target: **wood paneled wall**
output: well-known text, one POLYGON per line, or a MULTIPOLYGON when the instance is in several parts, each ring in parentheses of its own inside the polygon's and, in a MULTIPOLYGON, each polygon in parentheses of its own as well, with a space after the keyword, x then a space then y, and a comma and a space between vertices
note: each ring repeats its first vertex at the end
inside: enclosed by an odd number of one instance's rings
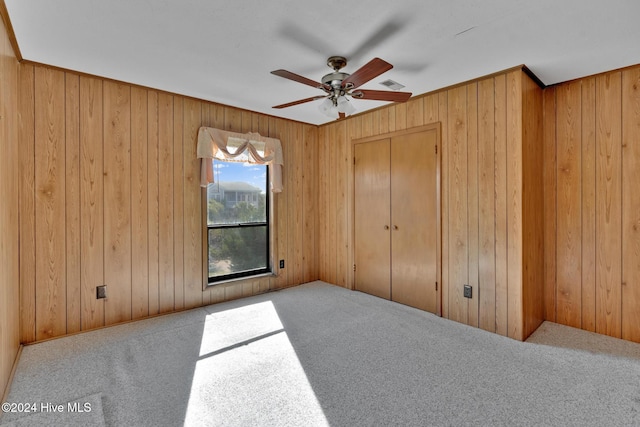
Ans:
POLYGON ((324 208, 319 211, 319 275, 322 280, 349 288, 353 287, 352 194, 352 165, 350 148, 352 139, 378 135, 440 121, 442 133, 441 204, 442 214, 442 316, 517 339, 527 337, 543 320, 542 285, 543 267, 542 224, 542 155, 538 153, 542 144, 542 91, 520 68, 499 75, 413 99, 404 104, 392 105, 319 128, 319 205, 324 208), (463 298, 463 284, 473 285, 473 299, 463 298), (537 186, 537 190, 522 192, 525 185, 537 186))
POLYGON ((21 341, 26 343, 126 321, 246 296, 317 279, 316 233, 317 191, 317 127, 117 82, 24 63, 20 67, 20 173, 20 275, 21 341), (285 259, 286 268, 278 271, 278 275, 214 286, 203 292, 203 192, 199 186, 199 161, 195 158, 198 127, 209 126, 240 132, 252 131, 281 139, 284 151, 284 192, 273 197, 276 226, 273 260, 285 259), (107 284, 107 299, 96 300, 96 286, 107 284))
MULTIPOLYGON (((19 147, 8 144, 1 171, 3 197, 17 197, 20 215, 3 203, 2 236, 5 250, 0 289, 7 297, 0 304, 17 298, 17 289, 6 284, 18 280, 17 238, 10 230, 19 230, 20 340, 27 342, 230 299, 320 279, 349 288, 353 286, 352 157, 350 141, 440 121, 442 134, 442 316, 517 339, 525 338, 544 319, 640 342, 640 202, 632 187, 640 178, 640 66, 604 74, 540 90, 520 68, 319 127, 303 124, 140 87, 30 64, 17 65, 7 40, 2 41, 2 111, 20 111, 20 121, 10 122, 11 112, 1 114, 2 136, 18 133, 19 147), (256 131, 282 140, 285 153, 285 191, 273 199, 277 231, 274 260, 285 259, 286 267, 277 276, 235 282, 202 290, 203 261, 202 192, 198 186, 198 164, 194 157, 196 133, 201 125, 237 131, 256 131), (95 285, 108 285, 108 300, 95 299, 95 285), (474 298, 462 297, 462 284, 473 285, 474 298)), ((2 357, 3 376, 18 344, 11 337, 16 304, 8 304, 2 311, 10 327, 0 330, 2 343, 15 344, 2 357)))
POLYGON ((11 45, 4 22, 0 18, 0 400, 5 391, 19 347, 19 304, 18 273, 19 269, 18 246, 18 148, 17 128, 18 118, 17 110, 18 64, 11 45))
POLYGON ((544 314, 544 226, 544 167, 543 144, 544 135, 543 114, 543 90, 529 78, 522 78, 522 85, 522 192, 522 274, 523 338, 529 337, 545 319, 544 314))
POLYGON ((544 98, 545 124, 545 284, 545 313, 547 320, 632 341, 640 342, 640 193, 637 188, 640 181, 640 67, 636 66, 565 83, 546 89, 544 98))

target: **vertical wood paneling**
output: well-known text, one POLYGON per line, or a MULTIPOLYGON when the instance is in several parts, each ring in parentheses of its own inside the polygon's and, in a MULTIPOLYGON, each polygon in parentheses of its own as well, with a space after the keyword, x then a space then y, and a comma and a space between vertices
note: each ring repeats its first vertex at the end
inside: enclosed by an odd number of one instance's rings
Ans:
POLYGON ((522 79, 522 185, 521 193, 522 203, 522 247, 523 251, 522 282, 522 321, 523 327, 521 339, 525 339, 541 325, 544 319, 544 217, 540 213, 544 206, 543 150, 540 149, 543 142, 543 108, 542 89, 532 80, 523 74, 522 79))
POLYGON ((473 288, 472 299, 468 299, 468 324, 475 327, 479 326, 479 301, 478 296, 481 291, 479 285, 479 213, 478 172, 479 168, 478 161, 478 83, 473 83, 466 86, 467 94, 467 163, 468 167, 467 178, 468 236, 468 284, 473 288))
MULTIPOLYGON (((131 146, 131 160, 146 158, 146 180, 138 181, 146 183, 147 209, 146 227, 137 225, 147 229, 149 314, 163 310, 175 310, 186 306, 187 284, 186 276, 188 228, 186 214, 201 197, 187 194, 185 187, 188 181, 187 150, 185 141, 187 108, 184 99, 150 91, 146 93, 146 111, 134 106, 133 98, 129 107, 132 120, 131 127, 140 129, 146 127, 146 153, 135 152, 131 146), (133 122, 136 115, 138 125, 133 122)), ((481 143, 480 106, 476 84, 444 93, 415 100, 405 106, 376 110, 377 117, 386 117, 389 130, 401 129, 437 115, 442 122, 443 136, 454 135, 457 145, 450 146, 450 141, 443 138, 442 154, 444 159, 443 181, 457 186, 452 190, 449 184, 443 193, 443 203, 449 213, 454 211, 449 207, 452 194, 455 201, 455 191, 465 191, 466 197, 458 199, 465 205, 463 234, 468 260, 463 266, 466 272, 464 282, 471 282, 470 278, 476 277, 478 291, 481 287, 478 277, 480 269, 480 224, 481 210, 478 190, 482 174, 479 148, 481 143), (459 164, 453 160, 461 157, 465 156, 464 180, 454 168, 459 164), (457 110, 463 114, 464 132, 456 128, 460 125, 457 110), (464 101, 456 94, 456 90, 464 91, 464 101)), ((322 144, 325 155, 318 154, 319 162, 324 162, 325 176, 316 185, 326 189, 317 196, 318 206, 323 196, 329 209, 324 211, 325 221, 319 221, 313 232, 318 233, 317 246, 320 254, 320 241, 324 245, 325 257, 319 273, 347 288, 351 282, 350 240, 351 230, 347 219, 350 215, 349 196, 351 166, 347 144, 353 136, 379 131, 385 127, 384 120, 374 120, 374 116, 356 116, 351 123, 346 121, 332 124, 316 132, 317 137, 316 149, 322 144), (327 171, 338 164, 337 173, 327 171)), ((276 238, 276 257, 286 256, 287 266, 273 282, 275 288, 295 284, 309 276, 306 269, 305 254, 316 250, 316 243, 309 250, 306 244, 306 211, 295 211, 306 204, 304 193, 309 184, 305 182, 304 164, 307 154, 307 135, 300 125, 278 119, 267 120, 269 133, 284 140, 286 157, 295 165, 284 169, 290 174, 285 180, 287 187, 295 190, 295 194, 281 197, 275 208, 279 232, 276 238)), ((261 121, 249 113, 205 103, 193 115, 210 124, 243 131, 261 121)), ((198 295, 196 288, 192 290, 197 305, 200 296, 203 303, 248 295, 265 289, 259 280, 211 289, 198 295)), ((460 267, 458 259, 449 255, 459 249, 447 235, 443 240, 443 260, 447 266, 443 271, 442 293, 447 305, 442 311, 447 312, 453 296, 450 292, 450 284, 458 280, 448 277, 456 275, 460 267)), ((117 137, 117 132, 109 127, 109 87, 104 102, 107 110, 100 120, 106 139, 100 133, 99 144, 103 151, 106 177, 102 179, 108 184, 109 166, 114 163, 106 154, 108 139, 117 137)), ((507 92, 505 79, 504 96, 504 167, 506 172, 507 136, 508 128, 512 139, 523 130, 516 116, 507 121, 507 92)), ((481 316, 481 308, 473 305, 469 321, 469 300, 460 300, 467 313, 465 322, 475 324, 475 319, 481 316)), ((492 102, 494 140, 500 133, 499 108, 492 102)), ((130 167, 131 179, 129 184, 130 200, 143 185, 134 184, 133 162, 130 167)), ((442 214, 445 228, 457 227, 457 222, 448 215, 442 214)), ((512 222, 509 231, 518 225, 517 205, 508 217, 512 222)), ((81 116, 80 128, 92 129, 90 121, 84 122, 81 116)), ((110 247, 107 240, 103 240, 104 258, 110 247)), ((490 185, 497 189, 499 185, 496 174, 490 185)), ((103 220, 104 233, 111 219, 106 216, 103 220)), ((136 143, 139 139, 131 128, 129 133, 136 143)), ((517 98, 511 98, 510 109, 518 102, 517 98)), ((191 165, 192 173, 197 174, 197 163, 191 165)), ((109 200, 108 191, 103 191, 103 200, 109 200)), ((132 246, 134 232, 132 223, 130 228, 132 246)), ((517 93, 519 87, 512 85, 512 93, 517 93)), ((132 281, 130 293, 137 288, 132 281)), ((495 154, 493 168, 498 169, 495 154)), ((522 186, 516 182, 511 190, 522 186)), ((512 199, 519 195, 514 189, 512 199)), ((316 173, 320 179, 321 166, 316 173)), ((500 91, 492 88, 495 96, 500 91)), ((202 266, 200 260, 193 265, 202 266)), ((92 297, 96 287, 92 284, 92 297)), ((85 107, 81 98, 81 110, 85 107)), ((144 244, 144 236, 138 239, 144 244)), ((129 306, 133 310, 133 298, 129 306)), ((134 210, 134 201, 129 208, 134 210)))
POLYGON ((333 242, 332 249, 325 254, 326 258, 327 280, 333 284, 337 284, 337 252, 336 242, 337 200, 337 174, 331 171, 335 171, 337 162, 337 125, 333 124, 329 126, 329 151, 328 162, 329 172, 327 181, 329 186, 327 206, 327 218, 328 228, 327 232, 330 240, 333 242))
POLYGON ((616 72, 596 77, 596 96, 598 101, 596 105, 597 124, 596 133, 597 168, 596 173, 596 236, 597 242, 596 289, 596 332, 616 337, 621 337, 621 283, 622 243, 621 229, 622 225, 621 138, 621 72, 616 72))
MULTIPOLYGON (((242 116, 242 125, 241 132, 243 133, 252 132, 254 131, 253 124, 253 114, 252 112, 243 110, 242 112, 241 110, 242 116)), ((257 131, 257 128, 254 130, 257 131)))
POLYGON ((175 302, 174 277, 174 231, 173 224, 174 212, 173 189, 174 185, 173 172, 173 114, 174 100, 172 95, 162 93, 158 94, 158 223, 159 253, 159 313, 173 311, 175 302))
POLYGON ((427 96, 423 98, 423 110, 424 118, 423 120, 424 124, 436 123, 439 119, 438 108, 438 94, 433 94, 427 96))
MULTIPOLYGON (((288 272, 286 259, 287 247, 286 248, 287 236, 287 214, 286 210, 288 185, 287 178, 292 172, 289 168, 285 167, 283 171, 283 193, 278 193, 273 195, 272 203, 274 203, 275 222, 276 226, 275 235, 275 249, 274 260, 276 265, 277 277, 271 281, 270 289, 279 289, 286 286, 288 279, 288 272), (281 269, 277 266, 280 259, 285 259, 285 268, 281 269)), ((282 120, 272 118, 269 122, 269 136, 281 139, 283 152, 286 152, 288 143, 286 123, 282 120)))
MULTIPOLYGON (((289 249, 287 243, 292 236, 292 231, 289 227, 289 214, 286 208, 291 195, 289 190, 293 189, 293 166, 287 169, 284 176, 284 184, 289 191, 279 194, 279 203, 277 216, 278 220, 278 259, 285 259, 285 269, 280 271, 281 277, 278 283, 278 288, 283 288, 288 286, 290 282, 289 278, 294 272, 293 259, 287 259, 289 249)), ((286 121, 278 119, 276 129, 278 129, 280 139, 285 141, 283 144, 283 150, 286 156, 290 159, 293 143, 290 138, 290 124, 286 121)))
MULTIPOLYGON (((581 265, 578 273, 581 277, 581 298, 576 301, 582 311, 580 328, 639 342, 638 323, 636 269, 640 264, 636 241, 637 215, 637 199, 633 187, 638 178, 636 171, 639 154, 636 149, 639 127, 638 76, 640 67, 635 66, 621 71, 602 74, 559 85, 545 90, 545 147, 555 143, 562 144, 560 134, 554 135, 553 126, 567 116, 567 106, 559 103, 556 110, 550 107, 552 95, 570 86, 581 85, 581 102, 579 106, 582 124, 579 145, 581 160, 581 177, 578 184, 582 197, 574 202, 579 205, 558 206, 557 217, 569 217, 569 210, 581 209, 580 218, 558 223, 557 230, 549 217, 555 194, 554 184, 560 185, 561 177, 545 176, 545 279, 546 319, 555 320, 549 312, 559 296, 552 291, 554 270, 562 268, 563 261, 581 265), (558 244, 570 230, 576 230, 576 223, 580 223, 581 256, 558 258, 550 262, 554 255, 554 239, 558 237, 558 244)), ((545 153, 545 171, 549 171, 553 158, 545 153)), ((565 319, 557 318, 558 323, 568 323, 565 319)), ((561 198, 561 190, 558 186, 557 197, 561 198)))
MULTIPOLYGON (((199 177, 199 163, 192 158, 198 126, 209 125, 243 131, 262 126, 261 133, 281 138, 288 145, 285 172, 290 174, 288 182, 302 196, 278 195, 275 209, 283 231, 277 237, 276 256, 286 255, 287 267, 273 283, 282 286, 322 277, 350 286, 350 255, 349 200, 351 165, 347 162, 336 176, 334 166, 351 155, 342 151, 349 138, 375 135, 434 121, 442 122, 442 223, 445 231, 456 225, 450 218, 451 185, 457 180, 450 155, 459 156, 449 134, 457 126, 450 118, 451 90, 413 99, 403 106, 395 105, 317 129, 239 110, 138 88, 130 88, 130 254, 130 313, 136 318, 159 312, 160 299, 168 311, 262 291, 267 280, 202 290, 201 223, 187 212, 201 212, 201 189, 188 186, 199 177), (314 254, 319 263, 313 272, 308 254, 314 254), (172 237, 167 245, 159 235, 172 237)), ((105 302, 95 299, 95 287, 106 282, 104 269, 114 236, 107 228, 114 223, 110 192, 128 185, 111 181, 117 160, 108 146, 119 137, 110 120, 110 85, 102 80, 22 64, 20 68, 19 131, 20 286, 21 338, 25 343, 50 334, 60 334, 105 325, 105 302), (65 295, 62 301, 47 299, 58 284, 65 295), (62 246, 51 270, 46 257, 53 257, 52 245, 62 246), (35 226, 44 211, 53 222, 35 226), (52 198, 41 190, 51 183, 56 192, 52 198), (47 245, 34 244, 50 232, 47 245), (36 279, 44 270, 48 284, 36 279)), ((557 296, 565 291, 555 288, 555 270, 564 258, 577 268, 579 299, 572 293, 582 328, 637 341, 637 272, 635 198, 633 191, 638 154, 630 141, 637 139, 637 68, 580 80, 580 103, 567 122, 569 101, 561 99, 556 109, 555 97, 566 85, 545 89, 544 180, 545 318, 555 320, 557 296), (567 180, 562 169, 569 160, 581 177, 569 181, 577 189, 556 208, 567 180), (579 134, 570 154, 563 134, 579 134), (579 213, 579 221, 570 220, 570 211, 579 213), (567 253, 569 234, 573 245, 567 253)), ((508 91, 504 74, 478 82, 477 112, 468 88, 464 107, 467 117, 467 244, 474 248, 474 205, 477 201, 479 327, 517 336, 517 307, 527 295, 510 293, 525 267, 511 263, 527 255, 527 241, 511 240, 520 221, 527 228, 528 218, 518 218, 518 188, 528 187, 513 180, 516 152, 512 143, 524 129, 517 122, 517 82, 512 78, 508 91), (475 139, 474 110, 477 115, 477 165, 473 158, 475 139), (477 194, 473 194, 473 175, 477 176, 477 194)), ((446 231, 443 235, 442 312, 447 317, 455 279, 448 276, 459 267, 450 255, 457 248, 446 231)), ((475 272, 472 250, 468 255, 468 278, 475 272)), ((108 283, 111 304, 115 288, 108 283)), ((476 316, 468 311, 468 323, 476 316)))
POLYGON ((35 138, 35 126, 34 65, 21 65, 19 74, 20 82, 18 102, 19 116, 18 124, 19 154, 19 222, 20 296, 20 342, 35 342, 36 332, 35 306, 36 300, 36 288, 35 271, 36 255, 35 232, 35 138))
POLYGON ((304 266, 304 270, 303 282, 309 282, 318 275, 317 268, 318 257, 317 252, 317 238, 318 234, 317 229, 318 225, 316 213, 318 209, 318 193, 317 188, 318 170, 317 166, 318 156, 318 151, 317 147, 318 143, 317 132, 315 128, 309 126, 305 127, 303 163, 302 171, 303 175, 303 186, 302 190, 303 200, 303 244, 304 250, 303 254, 304 266))
POLYGON ((507 213, 508 286, 507 296, 508 312, 508 336, 520 340, 524 339, 523 334, 523 286, 524 282, 523 215, 523 139, 523 116, 522 81, 523 75, 521 71, 507 73, 507 213))
POLYGON ((174 241, 173 250, 174 276, 173 282, 175 303, 174 304, 174 309, 179 310, 183 309, 185 305, 184 272, 184 192, 183 182, 184 180, 183 141, 184 113, 184 102, 182 97, 175 97, 174 101, 173 120, 173 177, 174 181, 173 188, 173 201, 174 205, 173 228, 174 241))
MULTIPOLYGON (((388 126, 389 124, 388 132, 393 132, 399 130, 401 130, 397 128, 398 122, 397 124, 397 119, 396 117, 397 113, 396 109, 394 105, 393 105, 383 109, 387 112, 388 120, 388 126)), ((363 135, 366 135, 367 131, 365 126, 363 124, 363 135)))
MULTIPOLYGON (((351 141, 362 137, 363 126, 361 120, 357 118, 347 122, 347 143, 349 146, 347 152, 348 159, 347 162, 347 183, 346 185, 348 197, 347 226, 347 241, 349 262, 347 264, 347 288, 351 289, 355 289, 355 272, 353 267, 355 264, 355 256, 354 251, 355 243, 353 239, 355 231, 353 217, 355 209, 355 199, 351 197, 354 187, 354 153, 351 141)), ((373 115, 375 124, 380 116, 380 110, 377 110, 378 115, 373 115)), ((374 125, 373 129, 379 131, 380 127, 374 125)))
POLYGON ((495 143, 494 132, 494 79, 487 79, 478 83, 478 192, 480 196, 478 200, 479 258, 479 287, 478 291, 479 307, 479 327, 490 332, 496 332, 496 318, 495 313, 496 301, 495 280, 496 276, 495 231, 495 168, 494 147, 495 143))
POLYGON ((108 298, 105 302, 105 324, 111 324, 131 319, 132 304, 131 299, 132 289, 131 276, 132 272, 131 229, 131 111, 130 86, 106 81, 103 86, 104 124, 103 136, 104 146, 103 150, 104 174, 104 274, 108 298))
POLYGON ((449 318, 463 323, 468 323, 468 301, 463 295, 463 285, 467 284, 469 276, 468 194, 467 113, 467 90, 465 86, 461 86, 448 91, 448 156, 447 167, 449 172, 448 185, 448 202, 449 210, 448 219, 449 253, 449 318))
POLYGON ((240 110, 229 108, 224 108, 224 129, 235 132, 242 132, 242 111, 240 110))
MULTIPOLYGON (((357 116, 345 122, 348 130, 347 132, 351 139, 356 139, 361 138, 365 136, 365 127, 364 123, 367 116, 357 116)), ((384 133, 380 130, 383 127, 376 125, 376 118, 381 118, 389 115, 382 114, 381 110, 377 110, 372 116, 373 120, 371 125, 373 130, 379 130, 379 133, 384 133), (376 115, 375 113, 379 113, 376 115)))
POLYGON ((81 230, 81 298, 82 310, 81 317, 82 329, 86 330, 104 325, 104 300, 96 300, 96 286, 104 285, 104 201, 103 178, 104 174, 103 165, 103 86, 101 80, 88 77, 80 77, 80 160, 81 182, 80 192, 81 230))
MULTIPOLYGON (((372 132, 374 135, 376 131, 380 134, 384 134, 389 132, 389 116, 385 108, 384 110, 377 110, 371 115, 372 119, 372 125, 370 129, 365 126, 360 125, 360 126, 357 132, 363 137, 369 135, 365 135, 366 132, 372 132)), ((349 126, 353 127, 355 123, 361 124, 368 115, 364 117, 358 116, 353 119, 349 119, 349 126)))
MULTIPOLYGON (((284 245, 281 252, 280 258, 285 259, 285 269, 286 273, 283 286, 288 287, 293 281, 295 277, 295 271, 294 248, 284 245)), ((282 121, 282 136, 288 142, 283 145, 284 155, 288 158, 294 157, 294 147, 295 143, 292 137, 292 126, 287 122, 282 121)), ((283 206, 287 205, 296 197, 293 193, 295 190, 295 184, 294 180, 295 172, 295 166, 292 165, 292 169, 285 176, 284 184, 289 191, 283 194, 283 206)), ((285 209, 280 212, 284 220, 286 230, 284 234, 285 236, 282 241, 289 241, 289 239, 295 239, 294 235, 295 230, 290 225, 294 219, 293 213, 285 209)))
POLYGON ((410 99, 406 104, 406 108, 407 122, 406 126, 409 128, 420 126, 424 124, 423 97, 419 97, 414 99, 410 99))
POLYGON ((237 126, 237 122, 234 120, 233 115, 227 115, 225 107, 217 104, 209 105, 209 122, 208 126, 232 130, 234 126, 237 126), (225 127, 229 125, 229 128, 225 127))
MULTIPOLYGON (((439 121, 441 132, 440 202, 442 235, 441 242, 440 313, 445 317, 523 340, 543 319, 543 220, 539 213, 543 211, 542 113, 542 90, 521 70, 511 70, 503 74, 413 99, 404 105, 393 105, 347 119, 347 140, 353 139, 353 129, 361 129, 361 137, 377 136, 422 123, 439 121), (463 284, 471 284, 475 291, 472 299, 463 298, 463 284), (536 188, 531 191, 526 189, 529 184, 536 188), (381 126, 375 127, 373 121, 379 121, 381 126)), ((343 270, 341 265, 333 267, 334 253, 342 254, 341 213, 334 221, 332 199, 337 191, 353 191, 338 168, 334 183, 331 176, 323 178, 323 172, 329 174, 334 161, 334 153, 340 159, 341 134, 335 122, 319 127, 318 134, 320 151, 326 150, 326 155, 319 154, 319 204, 329 208, 320 214, 319 234, 321 259, 320 277, 326 279, 343 270)), ((354 213, 348 211, 347 224, 352 221, 354 213)), ((347 246, 352 240, 352 233, 347 233, 347 246)), ((352 175, 354 171, 349 167, 345 173, 352 175)))
POLYGON ((289 212, 293 212, 293 221, 295 229, 295 243, 289 245, 289 247, 294 247, 294 258, 296 269, 295 277, 291 283, 292 287, 304 282, 305 256, 305 220, 304 216, 305 212, 304 206, 305 202, 304 187, 304 174, 306 139, 306 126, 293 124, 292 128, 292 132, 294 144, 294 156, 296 164, 294 173, 295 187, 295 195, 292 201, 290 200, 288 206, 296 205, 300 208, 296 210, 287 209, 289 212))
POLYGON ((622 71, 622 170, 623 174, 622 185, 623 189, 622 248, 622 339, 640 342, 640 198, 638 194, 637 185, 640 181, 640 68, 622 71))
POLYGON ((340 286, 347 287, 347 277, 348 247, 347 243, 348 239, 347 228, 348 219, 347 214, 347 200, 348 190, 347 186, 348 156, 348 149, 350 146, 346 132, 345 121, 341 121, 335 126, 336 132, 336 165, 335 169, 337 173, 336 186, 335 190, 336 194, 336 240, 338 244, 336 255, 336 266, 337 274, 335 283, 340 286))
POLYGON ((376 128, 380 129, 380 124, 376 125, 377 121, 382 120, 379 118, 384 117, 385 124, 387 129, 389 125, 389 115, 385 114, 385 110, 381 110, 376 112, 355 117, 347 121, 350 126, 358 127, 363 136, 368 136, 375 135, 376 128))
POLYGON ((327 238, 326 219, 327 211, 326 206, 328 189, 326 185, 328 173, 327 164, 327 154, 328 142, 327 131, 328 127, 325 126, 318 129, 318 208, 318 223, 317 228, 318 244, 317 248, 318 258, 318 278, 326 282, 326 267, 324 261, 326 258, 327 238))
MULTIPOLYGON (((23 274, 21 280, 22 340, 28 342, 148 316, 259 293, 318 279, 318 131, 316 127, 143 88, 62 71, 26 65, 21 68, 20 138, 21 180, 19 188, 21 220, 20 235, 23 274), (274 261, 286 259, 286 266, 277 277, 242 280, 203 289, 206 264, 204 258, 203 190, 199 187, 200 162, 196 157, 197 131, 203 124, 241 132, 256 131, 264 135, 281 138, 285 154, 285 191, 274 196, 274 261), (107 284, 107 300, 96 299, 96 286, 107 284), (36 228, 36 218, 47 218, 36 228), (43 238, 48 244, 34 244, 43 238)), ((334 198, 334 208, 339 207, 346 216, 345 192, 334 198)), ((331 239, 349 229, 335 224, 331 239)), ((331 145, 333 159, 347 158, 331 145)), ((344 174, 327 185, 346 182, 344 174)), ((343 275, 345 284, 348 259, 344 259, 343 275)))
MULTIPOLYGON (((252 122, 253 122, 253 129, 258 131, 262 135, 271 136, 269 126, 270 119, 266 116, 259 114, 254 114, 252 122)), ((257 293, 265 292, 269 290, 271 285, 271 278, 265 277, 257 281, 257 286, 254 286, 254 292, 257 293)), ((312 276, 314 279, 317 278, 317 269, 312 276)), ((314 196, 317 195, 317 191, 314 186, 314 196)), ((284 161, 288 164, 288 159, 284 161)), ((272 235, 275 233, 271 233, 272 235)))
POLYGON ((441 286, 441 315, 446 318, 449 318, 449 289, 450 285, 449 272, 449 216, 450 212, 449 207, 449 198, 448 194, 449 184, 449 136, 448 125, 449 121, 448 116, 448 92, 444 91, 437 94, 438 100, 438 115, 441 126, 441 142, 442 140, 441 160, 441 211, 442 247, 441 274, 442 283, 441 286))
POLYGON ((149 313, 149 264, 148 260, 149 252, 148 201, 148 154, 147 150, 148 96, 147 90, 132 86, 131 91, 131 253, 132 257, 131 264, 131 280, 132 284, 131 295, 131 310, 133 319, 146 317, 149 313))
MULTIPOLYGON (((302 126, 292 125, 290 133, 291 147, 290 158, 292 162, 293 174, 291 174, 292 182, 292 186, 289 192, 289 196, 288 207, 293 205, 303 207, 303 181, 299 178, 303 174, 302 169, 304 162, 303 158, 304 140, 304 135, 302 126)), ((303 282, 303 252, 302 217, 303 209, 287 209, 289 217, 289 227, 293 232, 288 244, 289 258, 293 262, 294 272, 289 278, 289 285, 295 285, 303 282)))
POLYGON ((569 84, 557 89, 557 103, 558 113, 556 121, 557 143, 557 195, 558 223, 556 268, 557 280, 557 322, 580 328, 582 316, 581 310, 582 290, 581 274, 582 266, 582 222, 577 220, 582 217, 581 205, 582 195, 581 188, 582 178, 581 171, 582 157, 581 132, 582 128, 581 115, 581 81, 569 84))
POLYGON ((159 248, 160 244, 159 233, 159 168, 158 103, 158 93, 153 91, 148 91, 147 112, 148 116, 147 125, 147 186, 148 192, 147 196, 148 200, 148 275, 149 279, 148 296, 148 305, 149 315, 159 314, 159 282, 160 278, 159 261, 159 248))
POLYGON ((65 135, 66 157, 65 161, 66 189, 66 263, 67 333, 74 333, 81 330, 81 276, 80 253, 81 249, 80 195, 80 109, 79 76, 66 74, 65 79, 65 135))
POLYGON ((198 207, 202 205, 202 197, 203 191, 199 185, 200 177, 200 162, 195 156, 197 140, 197 133, 199 128, 202 106, 200 102, 185 98, 184 107, 184 129, 183 140, 184 146, 183 150, 184 166, 184 204, 186 213, 184 219, 184 276, 185 308, 197 307, 203 303, 202 286, 203 280, 202 269, 202 218, 198 215, 188 214, 191 210, 199 211, 198 207))
POLYGON ((398 103, 392 106, 395 111, 395 131, 403 130, 407 128, 408 120, 408 110, 407 103, 398 103))
POLYGON ((35 67, 35 112, 36 116, 35 127, 35 141, 38 146, 35 152, 35 208, 36 224, 35 237, 37 242, 36 249, 36 339, 48 338, 66 333, 66 256, 65 209, 66 205, 65 184, 65 122, 64 111, 65 105, 64 76, 62 72, 40 67, 35 67))
POLYGON ((495 289, 496 293, 495 308, 496 333, 507 336, 507 308, 507 273, 508 259, 507 236, 507 116, 506 112, 507 106, 506 79, 505 75, 495 76, 494 110, 495 164, 495 232, 496 274, 495 289))
POLYGON ((582 224, 582 258, 581 262, 582 292, 581 310, 582 314, 582 328, 595 333, 596 325, 596 197, 596 143, 595 139, 596 131, 596 91, 595 78, 582 79, 582 110, 581 114, 582 128, 582 162, 581 166, 582 186, 581 202, 582 224))
MULTIPOLYGON (((286 245, 282 256, 286 261, 286 266, 287 276, 285 286, 289 286, 295 281, 297 265, 296 267, 295 250, 294 245, 286 245)), ((295 171, 300 165, 291 164, 292 170, 286 176, 285 184, 289 191, 285 192, 285 206, 293 202, 298 195, 295 194, 296 188, 295 175, 295 171)), ((289 141, 285 146, 285 156, 294 160, 295 156, 296 146, 298 142, 295 139, 295 133, 293 128, 290 124, 285 122, 284 124, 285 128, 286 140, 289 141)), ((286 217, 287 231, 287 235, 286 240, 296 241, 294 221, 295 221, 295 213, 286 209, 283 213, 286 217)))
POLYGON ((557 216, 557 192, 556 188, 557 184, 556 115, 556 88, 552 87, 545 90, 543 96, 544 124, 543 146, 544 206, 544 279, 544 311, 545 319, 554 322, 556 321, 556 304, 557 296, 556 273, 556 244, 557 228, 556 224, 557 216))

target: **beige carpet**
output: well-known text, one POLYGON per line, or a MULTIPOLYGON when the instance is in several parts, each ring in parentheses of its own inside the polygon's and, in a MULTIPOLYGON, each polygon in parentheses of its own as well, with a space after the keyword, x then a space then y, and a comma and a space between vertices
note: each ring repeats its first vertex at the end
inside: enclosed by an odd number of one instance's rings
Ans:
MULTIPOLYGON (((320 282, 315 282, 286 290, 118 326, 25 347, 8 398, 10 402, 70 402, 81 396, 99 396, 105 420, 86 421, 85 425, 130 426, 388 426, 449 426, 466 425, 579 426, 640 425, 640 345, 545 322, 526 344, 459 324, 415 309, 320 282)), ((14 421, 13 414, 5 414, 0 423, 14 421)))

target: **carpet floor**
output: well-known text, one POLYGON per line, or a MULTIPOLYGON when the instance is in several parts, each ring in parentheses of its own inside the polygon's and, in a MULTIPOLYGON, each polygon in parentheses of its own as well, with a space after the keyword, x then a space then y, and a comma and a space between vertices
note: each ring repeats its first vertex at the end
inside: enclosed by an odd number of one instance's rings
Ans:
POLYGON ((546 322, 524 343, 453 322, 419 310, 320 282, 313 282, 298 287, 75 335, 24 347, 8 398, 9 403, 30 403, 46 409, 61 404, 65 411, 8 412, 2 415, 0 425, 215 426, 599 426, 640 425, 640 345, 546 322), (82 412, 72 410, 81 407, 91 410, 82 412))

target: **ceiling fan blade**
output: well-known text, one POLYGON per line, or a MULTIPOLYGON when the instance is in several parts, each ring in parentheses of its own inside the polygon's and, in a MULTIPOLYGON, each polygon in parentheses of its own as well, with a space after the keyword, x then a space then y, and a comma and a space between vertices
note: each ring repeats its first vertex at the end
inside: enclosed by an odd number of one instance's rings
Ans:
POLYGON ((382 101, 401 102, 405 102, 411 97, 412 93, 406 92, 393 92, 389 91, 367 90, 358 90, 350 94, 352 97, 356 99, 379 100, 382 101))
POLYGON ((326 89, 325 85, 319 82, 317 82, 307 78, 283 69, 279 69, 271 72, 271 74, 295 81, 304 84, 317 88, 326 89))
POLYGON ((385 72, 393 68, 393 65, 379 58, 375 58, 357 70, 342 82, 342 87, 356 88, 385 72))
POLYGON ((347 54, 346 57, 353 61, 356 61, 363 57, 373 49, 378 47, 388 39, 391 39, 395 34, 408 27, 407 25, 410 18, 409 16, 395 16, 395 17, 386 22, 372 33, 358 46, 352 51, 347 54))
POLYGON ((313 32, 294 21, 289 21, 287 22, 283 22, 278 31, 285 38, 319 54, 323 57, 328 55, 332 51, 333 47, 327 40, 314 34, 313 32))
POLYGON ((326 98, 326 96, 314 96, 316 97, 312 97, 299 100, 279 105, 272 107, 273 108, 280 109, 285 108, 296 105, 321 99, 326 98))

